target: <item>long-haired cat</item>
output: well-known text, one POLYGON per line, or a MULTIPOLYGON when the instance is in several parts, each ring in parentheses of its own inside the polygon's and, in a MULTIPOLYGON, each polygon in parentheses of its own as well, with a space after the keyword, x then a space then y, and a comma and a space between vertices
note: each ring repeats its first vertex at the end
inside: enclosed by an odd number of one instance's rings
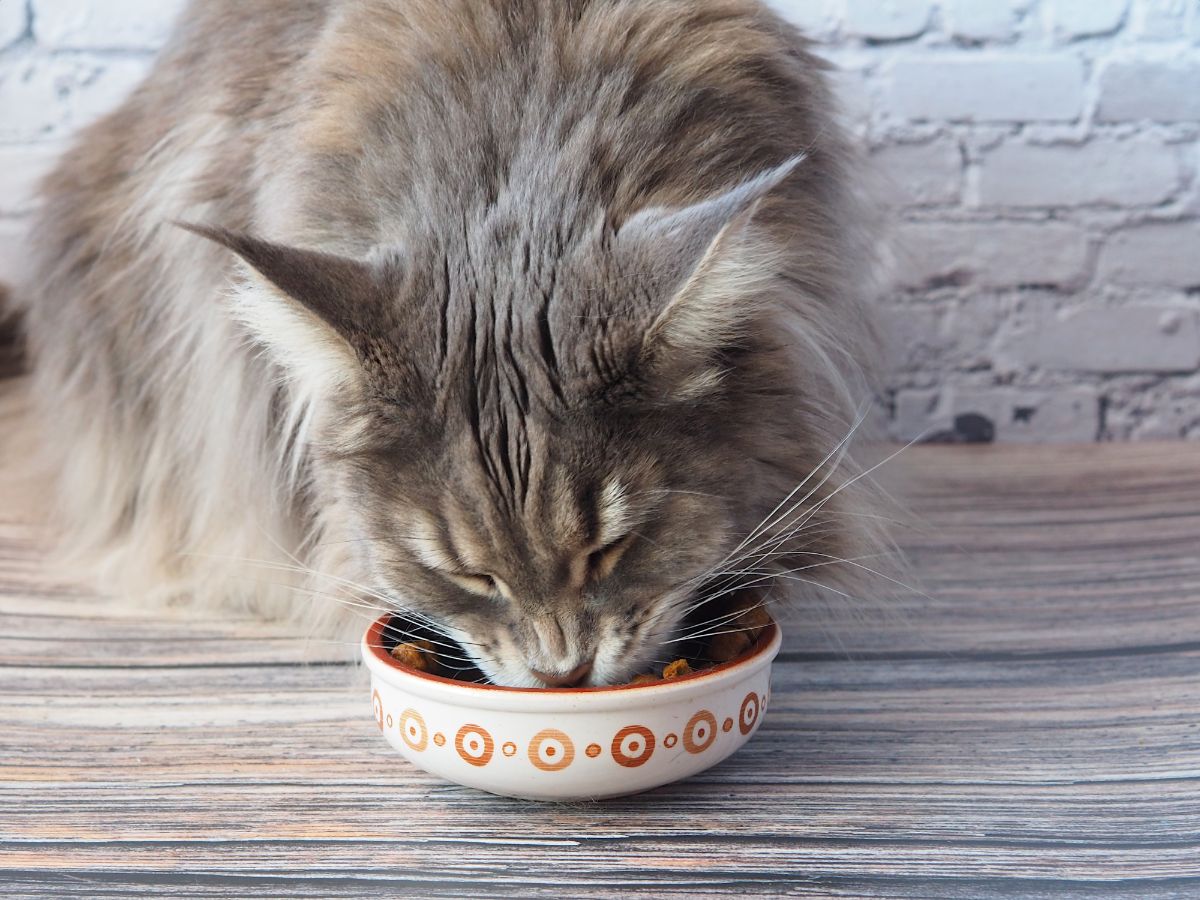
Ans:
POLYGON ((749 585, 773 585, 769 595, 833 583, 870 542, 845 449, 865 394, 859 372, 871 352, 860 287, 871 253, 855 222, 850 152, 835 117, 823 67, 792 27, 754 0, 196 0, 145 82, 121 108, 85 131, 44 186, 33 275, 15 294, 33 361, 36 403, 72 546, 91 555, 110 589, 131 596, 239 606, 333 633, 349 612, 392 606, 450 638, 496 684, 616 683, 661 653, 694 620, 705 599, 749 585))

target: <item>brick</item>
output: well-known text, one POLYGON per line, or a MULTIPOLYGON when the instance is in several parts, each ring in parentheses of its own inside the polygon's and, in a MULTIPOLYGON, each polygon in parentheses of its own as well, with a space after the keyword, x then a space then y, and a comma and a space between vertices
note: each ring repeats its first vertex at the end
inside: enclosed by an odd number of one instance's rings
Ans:
POLYGON ((925 439, 944 439, 955 434, 960 439, 968 434, 991 430, 995 442, 1018 443, 1051 441, 1062 442, 1090 442, 1095 440, 1099 429, 1099 394, 1091 387, 1016 388, 996 387, 971 387, 950 385, 940 391, 920 390, 902 390, 897 393, 893 437, 907 441, 923 435, 925 439), (982 430, 962 426, 983 425, 982 430), (958 420, 969 416, 976 420, 958 420))
POLYGON ((1008 316, 1011 305, 1007 298, 972 294, 944 302, 925 299, 917 302, 891 303, 879 309, 876 315, 876 327, 883 343, 885 372, 917 373, 917 378, 941 380, 939 374, 950 370, 979 371, 994 369, 993 336, 1002 321, 1008 316))
POLYGON ((898 59, 891 68, 886 97, 888 109, 895 115, 915 121, 936 120, 976 122, 1011 121, 1043 122, 1076 120, 1082 113, 1084 99, 1084 71, 1081 59, 1061 55, 1017 55, 946 54, 942 55, 898 59))
POLYGON ((1101 250, 1097 277, 1100 282, 1136 287, 1154 286, 1184 289, 1200 286, 1200 221, 1150 223, 1124 228, 1111 235, 1101 250))
POLYGON ((1113 62, 1104 69, 1100 77, 1100 93, 1097 118, 1104 122, 1147 120, 1166 122, 1194 122, 1200 119, 1200 60, 1193 56, 1161 61, 1130 59, 1113 62))
POLYGON ((963 222, 959 223, 907 223, 900 228, 898 239, 898 275, 902 284, 916 289, 944 284, 1005 287, 1036 284, 1072 287, 1083 281, 1088 265, 1088 242, 1086 234, 1075 226, 1058 223, 992 222, 963 222))
POLYGON ((1092 307, 1067 309, 1040 320, 1028 333, 1010 336, 1004 350, 1014 358, 1046 369, 1104 373, 1189 372, 1200 368, 1200 320, 1193 310, 1160 306, 1092 307))
POLYGON ((1195 0, 1140 0, 1134 28, 1135 35, 1142 40, 1163 41, 1175 40, 1185 35, 1188 13, 1187 5, 1195 0))
POLYGON ((927 389, 902 388, 895 393, 893 418, 889 430, 892 438, 906 443, 916 439, 930 429, 933 417, 937 414, 937 408, 940 398, 939 391, 927 389))
MULTIPOLYGON (((1200 415, 1196 411, 1200 406, 1200 390, 1186 400, 1161 400, 1157 398, 1150 401, 1155 404, 1156 410, 1141 420, 1132 428, 1129 439, 1140 441, 1160 441, 1186 439, 1195 440, 1200 439, 1200 415)), ((1141 398, 1141 405, 1147 402, 1146 398, 1141 398)))
POLYGON ((939 311, 926 305, 907 305, 903 307, 892 305, 878 311, 876 324, 884 347, 886 365, 889 371, 914 371, 929 363, 943 351, 946 339, 942 332, 942 317, 939 311))
POLYGON ((921 144, 892 144, 877 149, 873 156, 887 192, 885 199, 895 206, 918 206, 956 204, 961 196, 963 160, 957 141, 946 139, 939 139, 921 144))
POLYGON ((1019 10, 1024 4, 1011 0, 949 0, 946 7, 947 27, 952 37, 979 42, 995 41, 1000 42, 1015 38, 1019 10))
POLYGON ((1062 207, 1096 205, 1122 207, 1155 205, 1170 199, 1181 187, 1185 177, 1177 150, 1152 139, 1117 140, 1095 139, 1081 146, 1067 145, 1037 146, 1009 141, 984 156, 979 173, 979 198, 982 205, 1016 207, 1062 207))
POLYGON ((872 104, 868 88, 866 74, 860 69, 844 69, 837 69, 830 73, 830 83, 835 97, 838 113, 844 125, 856 134, 863 135, 868 131, 872 110, 872 104))
POLYGON ((1171 379, 1158 389, 1150 391, 1138 390, 1132 399, 1134 405, 1143 409, 1150 406, 1151 412, 1137 423, 1131 436, 1138 440, 1162 440, 1189 437, 1194 440, 1200 438, 1200 378, 1193 377, 1189 379, 1171 379))
POLYGON ((157 49, 166 41, 175 20, 188 0, 106 0, 102 3, 82 3, 77 0, 34 0, 34 32, 37 43, 57 49, 157 49))
POLYGON ((0 215, 19 215, 32 211, 35 205, 33 197, 34 190, 44 175, 48 173, 63 151, 62 143, 0 145, 0 215))
POLYGON ((148 66, 147 59, 95 57, 79 55, 62 55, 51 58, 28 56, 0 61, 0 107, 5 113, 0 119, 0 141, 29 141, 61 136, 87 124, 119 103, 142 79, 148 66))
POLYGON ((776 10, 779 14, 806 34, 819 37, 825 37, 832 33, 838 24, 834 14, 837 6, 833 4, 812 2, 812 0, 767 0, 769 6, 776 10))
POLYGON ((1055 36, 1062 40, 1072 40, 1110 34, 1120 29, 1125 19, 1128 7, 1128 0, 1054 0, 1051 10, 1052 25, 1055 36))
POLYGON ((1145 376, 1115 376, 1103 386, 1107 402, 1104 439, 1112 440, 1177 440, 1183 437, 1200 438, 1200 375, 1176 376, 1151 380, 1145 376))
POLYGON ((929 25, 933 10, 933 0, 846 0, 845 15, 845 28, 848 34, 874 40, 898 40, 916 37, 925 32, 929 25))
POLYGON ((25 35, 28 29, 28 22, 27 7, 24 0, 3 0, 0 4, 0 50, 14 43, 25 35))

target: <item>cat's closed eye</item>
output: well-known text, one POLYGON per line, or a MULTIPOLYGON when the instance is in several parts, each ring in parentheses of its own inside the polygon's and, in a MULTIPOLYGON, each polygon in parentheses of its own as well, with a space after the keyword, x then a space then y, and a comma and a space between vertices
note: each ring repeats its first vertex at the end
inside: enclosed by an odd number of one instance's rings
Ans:
POLYGON ((609 576, 612 572, 632 541, 634 536, 631 532, 622 537, 590 552, 587 557, 587 572, 589 580, 597 581, 609 576))
POLYGON ((458 573, 444 572, 447 578, 467 590, 478 595, 488 597, 507 596, 508 592, 501 580, 491 574, 474 572, 468 573, 458 573))

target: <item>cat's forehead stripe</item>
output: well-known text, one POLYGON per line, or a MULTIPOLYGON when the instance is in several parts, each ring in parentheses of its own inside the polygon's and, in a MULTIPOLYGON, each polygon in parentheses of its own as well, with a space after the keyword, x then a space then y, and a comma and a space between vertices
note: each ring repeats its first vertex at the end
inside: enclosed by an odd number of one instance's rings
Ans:
POLYGON ((598 542, 602 544, 609 544, 623 536, 633 524, 627 491, 623 484, 617 478, 607 482, 598 497, 596 514, 599 524, 598 542))

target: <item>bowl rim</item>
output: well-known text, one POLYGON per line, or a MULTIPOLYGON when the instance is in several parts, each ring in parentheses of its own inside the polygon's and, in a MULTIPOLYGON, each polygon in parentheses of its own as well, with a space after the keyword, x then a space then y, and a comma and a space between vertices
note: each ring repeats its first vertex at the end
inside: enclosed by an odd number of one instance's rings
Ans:
POLYGON ((700 686, 715 678, 721 679, 739 669, 756 669, 773 660, 781 645, 781 630, 773 618, 753 645, 733 659, 687 675, 668 680, 661 679, 650 683, 594 686, 577 688, 538 688, 466 683, 453 679, 420 671, 398 662, 383 648, 382 633, 394 614, 385 613, 372 622, 364 634, 361 645, 364 658, 370 668, 407 679, 440 693, 448 691, 465 705, 487 698, 495 700, 522 696, 561 699, 605 698, 641 692, 639 697, 645 697, 650 692, 678 691, 700 686))

